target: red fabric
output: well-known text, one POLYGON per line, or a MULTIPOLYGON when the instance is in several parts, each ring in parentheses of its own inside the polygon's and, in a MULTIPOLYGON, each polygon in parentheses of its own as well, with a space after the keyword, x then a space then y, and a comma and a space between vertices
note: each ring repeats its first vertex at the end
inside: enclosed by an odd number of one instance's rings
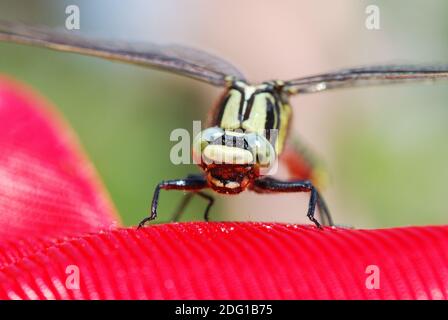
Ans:
POLYGON ((81 155, 74 139, 56 116, 48 110, 48 104, 28 90, 5 78, 0 78, 0 299, 9 299, 262 299, 446 299, 448 295, 448 227, 412 227, 377 230, 317 229, 312 226, 254 223, 186 223, 151 226, 138 230, 131 228, 118 228, 119 222, 89 163, 81 155), (379 271, 379 289, 368 289, 368 266, 376 266, 379 271), (79 289, 68 288, 66 282, 68 278, 67 269, 74 266, 79 270, 79 289))

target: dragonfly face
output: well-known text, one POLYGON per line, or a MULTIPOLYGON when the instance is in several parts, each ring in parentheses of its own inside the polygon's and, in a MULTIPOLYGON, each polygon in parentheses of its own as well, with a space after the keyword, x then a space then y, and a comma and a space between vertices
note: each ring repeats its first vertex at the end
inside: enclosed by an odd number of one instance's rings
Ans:
POLYGON ((275 162, 282 149, 290 121, 291 112, 290 107, 280 89, 281 82, 268 82, 257 85, 250 85, 243 81, 235 81, 229 87, 219 101, 212 117, 211 127, 203 131, 196 139, 194 148, 195 158, 206 173, 207 180, 211 188, 220 193, 234 194, 244 191, 253 181, 271 168, 275 162))
POLYGON ((244 191, 247 187, 251 185, 252 181, 263 173, 263 170, 269 170, 276 161, 276 153, 273 145, 262 135, 258 133, 239 129, 227 129, 216 126, 204 130, 195 138, 193 149, 193 153, 195 160, 206 173, 206 178, 210 187, 219 193, 234 194, 244 191))

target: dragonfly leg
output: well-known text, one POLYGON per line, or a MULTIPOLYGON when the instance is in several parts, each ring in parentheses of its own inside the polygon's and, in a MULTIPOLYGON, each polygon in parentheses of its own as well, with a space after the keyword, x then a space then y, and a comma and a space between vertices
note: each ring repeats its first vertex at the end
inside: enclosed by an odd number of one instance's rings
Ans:
POLYGON ((179 221, 179 220, 185 209, 193 197, 194 195, 198 195, 205 199, 209 201, 209 202, 204 213, 204 220, 207 221, 209 220, 209 212, 214 203, 214 198, 211 196, 205 193, 199 191, 197 192, 191 192, 185 195, 177 209, 172 219, 172 221, 179 221))
MULTIPOLYGON (((286 145, 283 154, 281 155, 281 159, 286 166, 292 179, 297 180, 309 180, 318 191, 325 186, 327 178, 326 172, 320 160, 316 156, 313 151, 308 148, 301 140, 296 138, 286 145)), ((324 225, 328 225, 333 226, 334 224, 324 200, 319 196, 318 201, 319 212, 324 225)))
POLYGON ((209 201, 209 202, 204 213, 204 219, 205 221, 209 221, 209 214, 210 210, 214 203, 214 197, 211 196, 205 193, 201 192, 197 192, 198 195, 205 199, 209 201))
POLYGON ((182 199, 182 200, 176 210, 175 213, 172 218, 171 221, 175 222, 179 220, 185 209, 188 205, 193 197, 195 193, 191 192, 188 192, 182 199))
POLYGON ((151 212, 149 216, 144 219, 139 223, 138 228, 142 227, 146 222, 153 220, 157 217, 157 211, 159 200, 160 190, 176 190, 191 191, 196 192, 208 187, 206 179, 203 176, 194 176, 190 176, 184 179, 168 180, 160 182, 156 187, 153 197, 151 208, 151 212))
POLYGON ((323 216, 329 217, 329 225, 333 225, 328 209, 323 199, 320 195, 318 191, 309 180, 283 181, 275 179, 268 177, 264 178, 261 178, 254 181, 254 191, 261 193, 270 192, 310 192, 310 199, 308 207, 307 217, 319 228, 322 228, 320 224, 315 217, 315 211, 316 207, 318 207, 323 216))

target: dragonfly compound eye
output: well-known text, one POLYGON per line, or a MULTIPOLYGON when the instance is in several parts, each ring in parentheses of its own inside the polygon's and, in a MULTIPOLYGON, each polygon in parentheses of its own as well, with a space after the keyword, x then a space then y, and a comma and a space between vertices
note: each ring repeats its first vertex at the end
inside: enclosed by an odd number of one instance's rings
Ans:
POLYGON ((198 134, 195 138, 193 142, 193 156, 196 163, 202 163, 202 155, 205 148, 212 143, 218 139, 224 136, 225 132, 222 128, 216 127, 212 127, 204 130, 198 134))
POLYGON ((257 133, 249 133, 245 135, 245 142, 246 140, 248 150, 250 150, 254 157, 255 161, 259 167, 263 169, 267 169, 271 168, 276 161, 276 153, 272 145, 264 136, 257 133))

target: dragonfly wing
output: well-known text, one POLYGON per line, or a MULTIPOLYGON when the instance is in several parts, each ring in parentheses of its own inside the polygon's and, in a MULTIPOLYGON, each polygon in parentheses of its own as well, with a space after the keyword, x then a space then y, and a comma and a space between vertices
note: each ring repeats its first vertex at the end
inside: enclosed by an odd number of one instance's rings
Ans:
POLYGON ((218 86, 225 86, 229 79, 244 80, 244 77, 240 71, 225 60, 202 51, 177 45, 162 45, 147 43, 135 43, 99 40, 84 37, 73 31, 51 29, 43 27, 36 27, 10 22, 0 21, 0 41, 6 41, 48 48, 60 51, 71 52, 134 64, 156 69, 160 69, 196 79, 218 86))
POLYGON ((291 94, 304 93, 313 93, 331 89, 346 88, 375 85, 399 83, 417 81, 432 81, 442 79, 448 79, 448 65, 381 65, 377 66, 373 66, 356 68, 344 69, 338 71, 290 80, 285 82, 284 89, 291 94))

